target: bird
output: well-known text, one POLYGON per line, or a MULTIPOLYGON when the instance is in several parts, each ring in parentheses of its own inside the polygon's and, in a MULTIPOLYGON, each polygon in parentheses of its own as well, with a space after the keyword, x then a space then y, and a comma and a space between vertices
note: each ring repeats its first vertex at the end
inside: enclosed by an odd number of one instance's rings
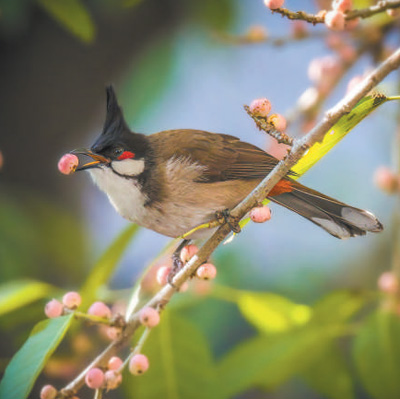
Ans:
MULTIPOLYGON (((90 148, 78 149, 71 152, 89 157, 90 161, 78 165, 76 171, 88 170, 94 182, 108 197, 112 205, 120 215, 129 221, 169 237, 180 237, 200 225, 215 220, 218 213, 229 211, 244 199, 280 161, 262 149, 231 135, 188 129, 167 130, 148 135, 132 131, 126 123, 113 86, 107 86, 106 91, 107 97, 105 122, 101 133, 90 148)), ((268 194, 268 199, 302 216, 335 237, 342 239, 364 235, 368 232, 379 232, 383 230, 382 224, 371 212, 348 205, 305 186, 296 181, 294 172, 289 172, 268 194)), ((205 229, 198 229, 186 241, 207 236, 210 232, 205 229)))

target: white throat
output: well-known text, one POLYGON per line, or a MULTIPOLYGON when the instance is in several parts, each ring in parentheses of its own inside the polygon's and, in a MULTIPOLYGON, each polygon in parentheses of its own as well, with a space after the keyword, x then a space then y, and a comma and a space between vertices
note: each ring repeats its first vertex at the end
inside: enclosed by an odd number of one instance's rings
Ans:
MULTIPOLYGON (((121 216, 135 223, 140 223, 145 214, 145 209, 144 205, 147 200, 147 196, 143 194, 136 180, 117 175, 110 167, 102 167, 98 168, 94 168, 89 170, 91 176, 96 184, 102 191, 106 193, 111 203, 121 216)), ((116 170, 119 173, 126 175, 126 169, 123 173, 124 168, 116 170)), ((118 162, 120 164, 131 160, 126 160, 118 162)), ((130 164, 130 171, 133 172, 132 164, 130 164)), ((137 166, 136 171, 141 170, 137 166)), ((142 172, 134 174, 140 174, 142 172)))
POLYGON ((136 160, 134 159, 123 159, 125 160, 117 161, 113 161, 111 164, 111 168, 118 173, 125 176, 137 176, 141 174, 144 170, 145 166, 145 163, 143 159, 136 160))

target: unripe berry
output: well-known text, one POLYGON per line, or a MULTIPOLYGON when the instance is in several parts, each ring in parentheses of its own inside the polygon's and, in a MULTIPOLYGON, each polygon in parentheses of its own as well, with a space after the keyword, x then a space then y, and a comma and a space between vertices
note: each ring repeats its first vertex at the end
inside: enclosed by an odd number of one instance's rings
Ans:
POLYGON ((4 163, 4 159, 3 154, 0 150, 0 171, 2 168, 4 163))
POLYGON ((160 316, 158 312, 154 309, 150 307, 144 307, 140 312, 139 317, 140 323, 145 326, 150 328, 154 327, 158 324, 160 320, 160 316))
POLYGON ((76 292, 68 292, 63 296, 63 300, 62 301, 64 305, 65 306, 70 309, 75 309, 80 306, 82 300, 80 294, 76 292))
POLYGON ((352 0, 333 0, 332 3, 332 9, 337 11, 344 12, 351 10, 353 7, 352 0))
POLYGON ((346 62, 351 62, 355 60, 357 56, 357 52, 353 46, 347 44, 338 49, 338 52, 342 60, 346 62))
POLYGON ((256 207, 251 210, 249 215, 252 221, 258 223, 263 223, 271 219, 271 212, 269 207, 265 205, 263 206, 256 207))
POLYGON ((55 399, 56 395, 57 395, 57 391, 55 387, 51 385, 46 385, 42 387, 40 394, 40 399, 55 399))
POLYGON ((264 0, 264 4, 269 8, 273 10, 274 9, 281 8, 283 6, 284 2, 284 0, 264 0))
POLYGON ((115 389, 121 384, 122 380, 122 375, 113 370, 109 370, 105 372, 105 380, 106 388, 109 390, 115 389))
POLYGON ((215 278, 217 274, 217 270, 215 266, 210 263, 206 263, 202 265, 196 270, 196 274, 200 279, 207 280, 211 280, 215 278))
POLYGON ((114 356, 110 358, 108 362, 108 366, 109 370, 117 370, 122 366, 123 362, 121 358, 117 356, 114 356))
POLYGON ((335 10, 334 10, 327 12, 325 16, 325 24, 329 29, 337 31, 342 30, 344 30, 345 26, 345 16, 343 12, 335 10))
POLYGON ((385 166, 380 166, 375 172, 373 178, 375 185, 383 191, 389 194, 392 194, 398 190, 399 186, 399 182, 396 176, 393 171, 389 168, 385 166))
POLYGON ((291 35, 296 39, 300 39, 306 37, 308 33, 307 28, 307 24, 303 21, 297 20, 293 20, 290 26, 291 31, 291 35))
POLYGON ((62 303, 55 299, 53 299, 46 304, 45 309, 45 313, 48 318, 55 318, 61 316, 63 312, 63 307, 62 303))
POLYGON ((109 307, 102 302, 98 301, 99 302, 94 302, 90 307, 88 311, 88 314, 95 316, 106 318, 110 318, 111 316, 111 311, 109 307))
POLYGON ((105 378, 104 374, 102 370, 98 368, 91 368, 86 375, 85 380, 86 385, 90 388, 93 389, 98 389, 102 387, 104 383, 105 379, 105 378))
POLYGON ((196 254, 198 251, 198 247, 195 245, 191 244, 186 246, 181 250, 180 257, 181 261, 184 263, 188 262, 192 256, 196 254))
POLYGON ((255 25, 250 27, 246 35, 247 39, 252 42, 260 42, 266 40, 268 35, 266 30, 263 26, 257 25, 255 25))
POLYGON ((250 112, 256 116, 262 117, 266 117, 269 113, 271 110, 271 104, 269 100, 265 98, 261 98, 259 99, 253 100, 249 107, 250 111, 250 112))
POLYGON ((60 172, 66 175, 67 175, 71 174, 75 172, 75 170, 79 164, 79 160, 77 156, 73 154, 66 154, 61 157, 61 158, 58 163, 58 168, 60 172))
POLYGON ((378 287, 381 291, 386 293, 389 294, 395 294, 398 292, 399 286, 399 282, 393 272, 385 272, 379 277, 378 282, 378 287))
POLYGON ((275 128, 277 131, 282 132, 286 129, 287 124, 286 120, 282 115, 278 114, 273 114, 269 117, 268 118, 268 123, 272 124, 275 128))
POLYGON ((168 266, 162 266, 157 270, 156 279, 157 281, 160 286, 164 286, 168 281, 168 277, 172 269, 172 267, 168 266))
POLYGON ((148 359, 145 355, 141 354, 136 354, 130 359, 129 364, 129 370, 131 374, 136 375, 140 375, 147 371, 149 367, 149 363, 148 359))
POLYGON ((336 76, 341 70, 342 66, 340 61, 337 57, 331 56, 327 56, 319 58, 313 59, 310 63, 308 69, 308 75, 311 80, 316 83, 320 84, 327 80, 330 80, 336 76))

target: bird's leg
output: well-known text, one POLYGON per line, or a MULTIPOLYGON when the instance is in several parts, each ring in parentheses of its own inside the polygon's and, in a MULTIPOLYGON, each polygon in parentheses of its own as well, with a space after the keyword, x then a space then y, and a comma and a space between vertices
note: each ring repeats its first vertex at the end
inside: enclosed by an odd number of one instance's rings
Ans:
POLYGON ((241 229, 239 224, 239 220, 235 217, 231 216, 230 213, 229 209, 224 209, 226 210, 215 212, 215 216, 218 222, 221 224, 227 223, 231 229, 234 233, 240 233, 241 229))
POLYGON ((168 276, 167 280, 170 285, 174 287, 174 285, 172 281, 176 273, 183 267, 183 263, 180 257, 180 254, 183 248, 190 243, 191 239, 183 239, 172 255, 172 259, 173 263, 171 270, 168 276))

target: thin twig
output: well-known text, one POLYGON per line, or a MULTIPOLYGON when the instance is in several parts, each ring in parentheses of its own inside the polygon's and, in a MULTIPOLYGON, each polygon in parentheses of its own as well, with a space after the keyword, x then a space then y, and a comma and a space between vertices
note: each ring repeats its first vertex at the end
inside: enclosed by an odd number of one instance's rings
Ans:
MULTIPOLYGON (((248 196, 230 212, 231 216, 240 220, 252 208, 264 199, 273 188, 289 171, 312 145, 322 140, 324 136, 340 118, 350 112, 358 102, 392 71, 400 67, 400 48, 379 66, 354 90, 327 112, 323 120, 301 139, 296 140, 288 156, 278 164, 248 196)), ((209 258, 212 253, 227 236, 231 230, 228 224, 223 224, 201 248, 175 276, 173 280, 173 286, 166 284, 145 306, 156 308, 164 307, 187 279, 194 273, 197 268, 209 258)), ((122 332, 120 337, 114 341, 99 355, 94 359, 84 371, 64 388, 59 396, 66 398, 77 391, 84 383, 85 376, 88 370, 97 366, 105 366, 108 360, 112 356, 123 346, 129 342, 136 329, 140 326, 139 319, 139 312, 135 312, 130 318, 126 327, 122 332)))
POLYGON ((285 133, 276 130, 272 124, 268 123, 264 117, 260 117, 253 114, 250 110, 249 106, 245 105, 244 104, 244 108, 247 113, 255 122, 258 128, 268 134, 275 139, 276 139, 279 144, 285 144, 291 146, 293 145, 293 138, 289 136, 285 133))
MULTIPOLYGON (((400 0, 383 0, 385 1, 380 1, 376 4, 369 7, 362 9, 346 11, 345 15, 345 19, 350 20, 358 18, 367 18, 379 13, 383 12, 389 9, 394 9, 400 7, 400 0)), ((274 13, 278 13, 287 18, 291 20, 302 20, 313 24, 324 23, 325 19, 325 13, 321 12, 322 13, 315 14, 307 13, 303 11, 298 11, 294 12, 289 10, 285 8, 278 8, 270 11, 274 13)))

